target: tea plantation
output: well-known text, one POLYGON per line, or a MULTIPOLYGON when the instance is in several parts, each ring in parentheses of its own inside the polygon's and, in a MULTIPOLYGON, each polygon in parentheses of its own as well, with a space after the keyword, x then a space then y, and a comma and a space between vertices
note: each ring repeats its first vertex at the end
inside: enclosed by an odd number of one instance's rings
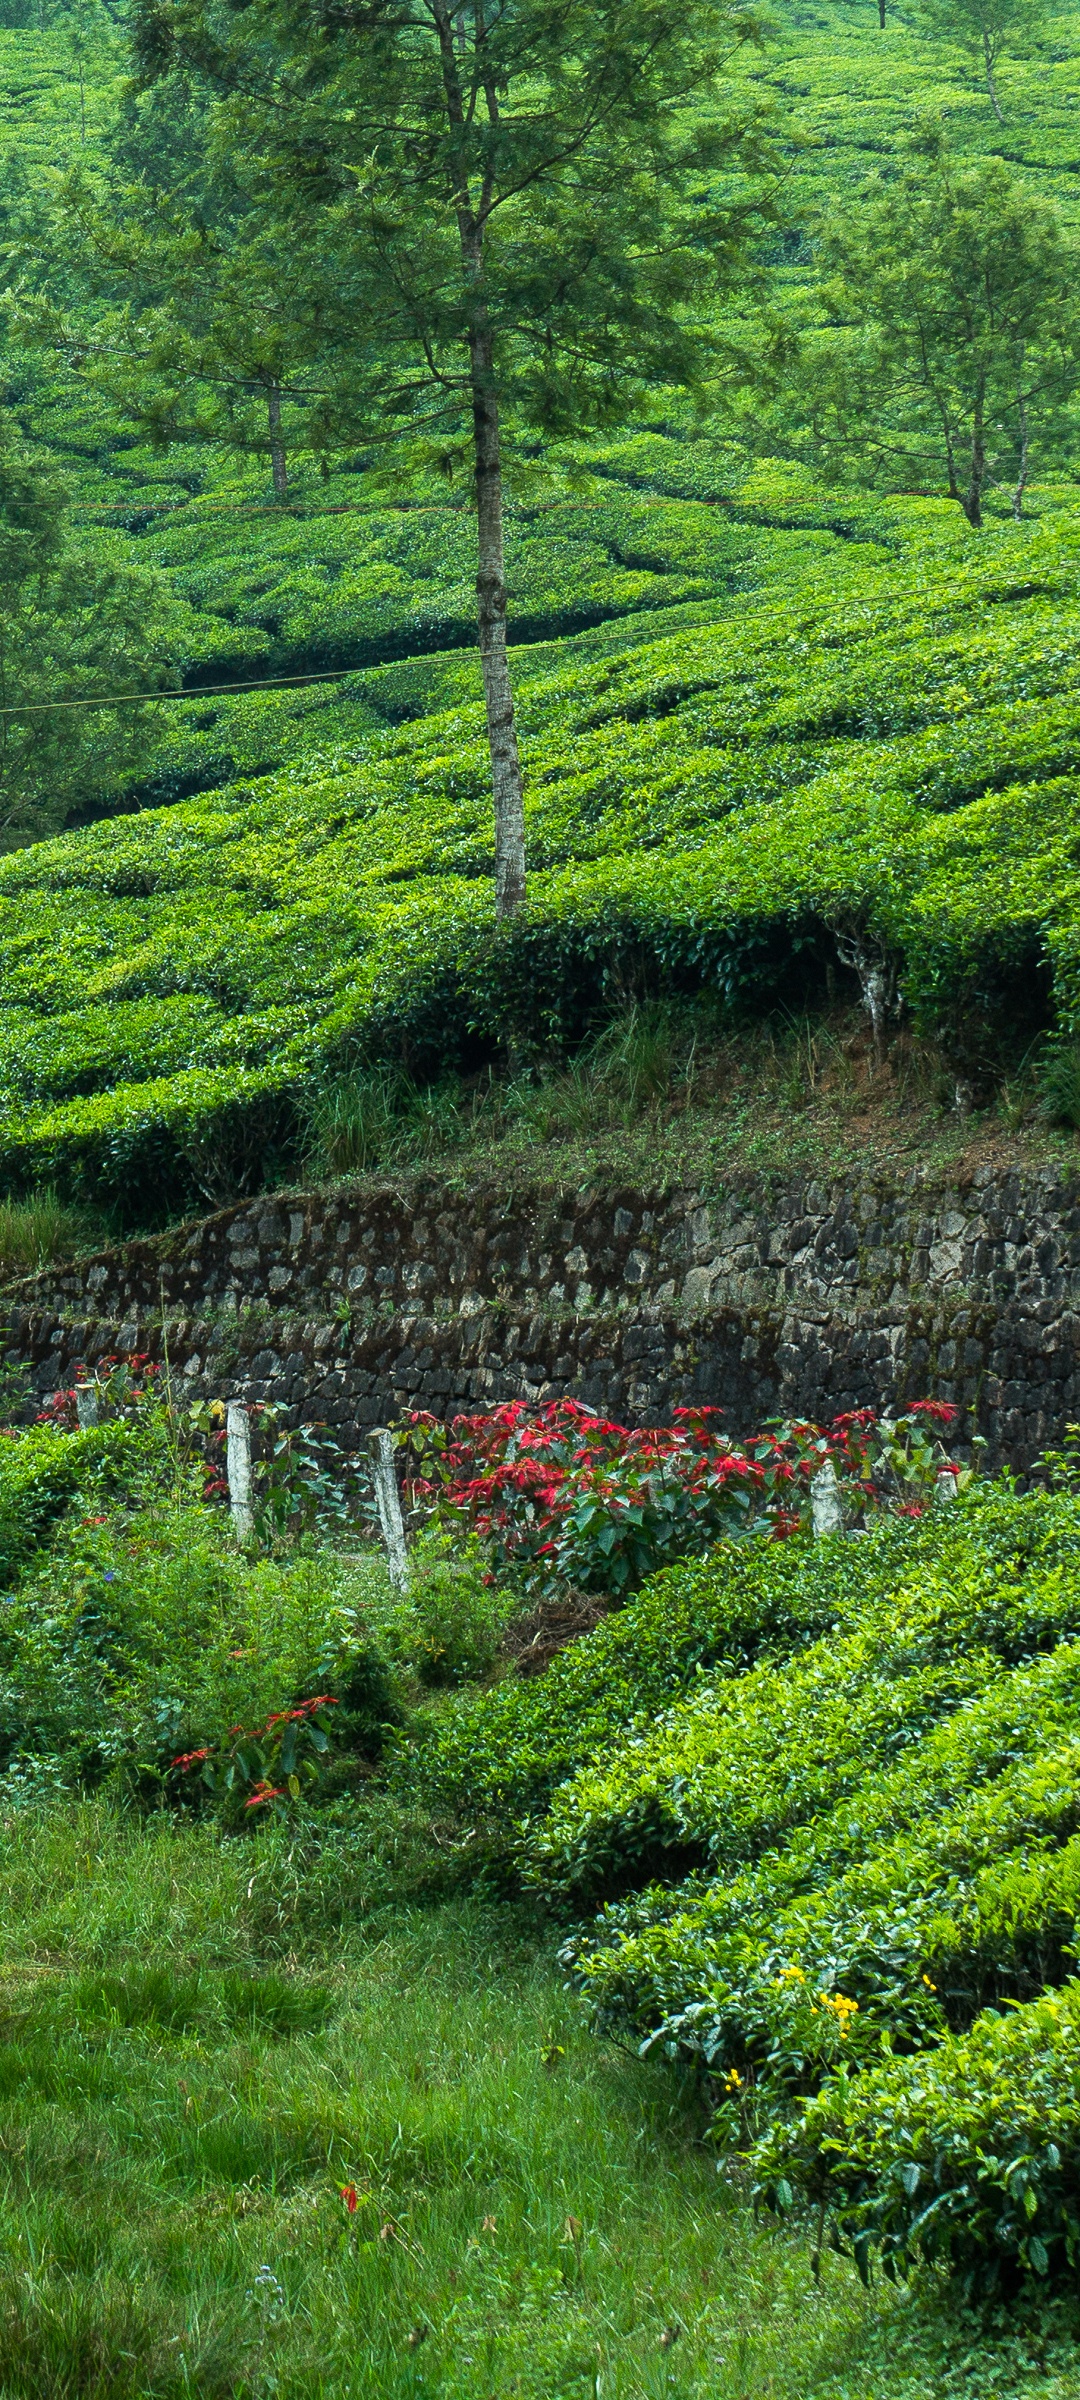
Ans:
MULTIPOLYGON (((516 653, 529 798, 530 898, 521 918, 495 936, 489 897, 491 851, 481 714, 472 659, 443 656, 369 668, 319 703, 241 704, 175 753, 186 776, 228 738, 230 775, 261 742, 304 751, 269 774, 78 832, 11 858, 0 872, 5 1006, 0 1034, 6 1168, 15 1187, 61 1175, 95 1195, 186 1198, 184 1152, 212 1140, 226 1178, 258 1144, 289 1159, 303 1087, 350 1056, 404 1055, 431 1076, 517 1046, 537 1050, 580 1039, 610 991, 714 991, 742 1013, 821 996, 837 961, 832 929, 855 927, 898 959, 903 995, 926 1023, 976 1047, 1071 1021, 1078 994, 1075 861, 1077 526, 1066 506, 973 540, 945 505, 856 503, 838 532, 812 497, 774 474, 743 483, 731 504, 612 499, 551 564, 568 606, 583 564, 603 590, 602 543, 650 541, 650 568, 612 577, 611 599, 641 601, 632 618, 516 653), (654 601, 662 571, 675 589, 662 616, 654 601)), ((406 528, 384 544, 417 574, 426 534, 406 528)), ((373 629, 381 602, 354 603, 373 629)))
MULTIPOLYGON (((239 1541, 226 1509, 224 1414, 135 1360, 99 1370, 96 1425, 62 1392, 40 1415, 9 1358, 0 1446, 0 2400, 1076 2400, 1080 2390, 1080 1488, 1074 1428, 1020 1487, 948 1461, 949 1410, 767 1430, 734 1459, 713 1416, 634 1436, 570 1403, 412 1434, 408 1581, 390 1581, 364 1464, 271 1412, 256 1433, 254 1532, 239 1541), (846 1530, 814 1537, 811 1480, 829 1455, 846 1530)), ((775 1160, 791 1167, 806 1090, 920 1096, 907 1146, 978 1137, 1072 1167, 1080 1118, 1080 487, 1076 478, 1080 319, 1012 330, 1014 432, 948 445, 922 392, 843 419, 835 373, 873 390, 874 342, 822 265, 920 160, 990 209, 999 170, 1021 190, 1011 238, 1076 263, 1080 31, 1075 13, 994 0, 787 0, 724 60, 732 118, 760 116, 762 206, 710 318, 697 382, 537 423, 508 406, 503 427, 510 663, 524 773, 526 901, 496 921, 492 760, 477 639, 477 514, 467 461, 450 436, 385 444, 275 382, 214 351, 194 405, 174 358, 124 401, 121 340, 156 342, 177 294, 168 274, 130 307, 94 249, 95 210, 154 241, 115 178, 187 171, 206 90, 153 127, 160 60, 201 25, 210 80, 240 23, 333 44, 355 11, 162 0, 0 0, 0 1266, 9 1277, 77 1245, 283 1183, 465 1153, 458 1184, 509 1125, 529 1173, 595 1182, 599 1123, 639 1178, 693 1179, 676 1121, 701 1095, 743 1165, 754 1084, 773 1080, 775 1160), (280 455, 252 441, 274 391, 280 455)), ((184 272, 241 223, 218 146, 184 272)), ((757 171, 749 142, 694 197, 741 205, 757 171)), ((881 291, 910 261, 863 256, 881 291)), ((300 252, 280 245, 282 321, 300 252)), ((605 11, 577 11, 582 57, 605 11)), ((464 56, 484 8, 446 38, 464 56)))
MULTIPOLYGON (((1077 528, 1066 434, 1040 459, 1018 523, 1003 485, 977 535, 947 498, 826 486, 779 416, 700 423, 674 398, 654 426, 510 459, 509 616, 526 777, 528 905, 511 927, 492 926, 493 843, 474 615, 473 521, 466 499, 413 468, 400 488, 364 454, 332 461, 325 481, 298 452, 286 511, 269 504, 261 471, 202 445, 157 452, 123 434, 92 379, 25 349, 9 364, 9 407, 72 476, 74 539, 122 546, 165 579, 182 702, 160 703, 152 759, 113 815, 8 859, 0 870, 0 1170, 15 1193, 57 1177, 131 1222, 298 1167, 313 1094, 344 1070, 395 1057, 423 1081, 502 1059, 558 1055, 629 994, 713 994, 735 1023, 853 990, 850 942, 887 964, 910 1015, 969 1071, 999 1071, 1047 1034, 1072 1035, 1079 988, 1075 855, 1077 528)), ((791 12, 745 71, 790 148, 788 215, 809 225, 922 115, 943 114, 965 160, 1006 153, 1071 222, 1072 19, 1048 19, 1000 63, 1008 142, 964 53, 904 20, 843 6, 791 12)), ((100 52, 86 141, 62 33, 7 32, 8 222, 16 231, 52 166, 91 160, 124 66, 115 42, 100 52)), ((807 250, 786 234, 774 264, 774 304, 794 322, 817 308, 807 250)))

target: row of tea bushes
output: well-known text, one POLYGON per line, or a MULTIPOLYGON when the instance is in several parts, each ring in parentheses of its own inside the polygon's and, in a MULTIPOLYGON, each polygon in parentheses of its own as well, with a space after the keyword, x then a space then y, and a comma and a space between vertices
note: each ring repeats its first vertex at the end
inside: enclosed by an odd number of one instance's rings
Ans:
POLYGON ((859 1539, 773 1545, 752 1558, 731 1550, 666 1573, 538 1681, 470 1698, 417 1751, 413 1772, 430 1798, 484 1834, 488 1852, 565 1912, 605 1902, 598 1919, 569 1938, 563 1955, 600 2028, 695 2065, 706 2085, 720 2149, 751 2163, 761 2194, 782 2209, 805 2199, 866 2267, 877 2249, 895 2272, 923 2254, 947 2260, 976 2284, 1068 2271, 1074 2256, 1080 2107, 1075 2077, 1077 2004, 1071 1977, 1080 1895, 1080 1501, 1070 1491, 1020 1493, 992 1483, 915 1522, 884 1522, 859 1539))
POLYGON ((840 969, 834 929, 862 928, 863 945, 896 961, 905 1000, 930 1024, 1029 1041, 1050 1001, 1064 1023, 1076 1007, 1080 952, 1072 844, 1080 715, 1072 624, 1078 605, 1076 520, 1065 514, 968 540, 952 519, 930 547, 919 538, 845 543, 821 532, 786 535, 787 591, 707 603, 676 631, 621 643, 617 627, 543 658, 521 686, 532 876, 528 906, 507 930, 492 924, 490 807, 480 705, 470 699, 366 737, 354 756, 90 828, 0 865, 0 1170, 13 1186, 58 1176, 139 1213, 210 1187, 221 1192, 295 1156, 305 1094, 349 1058, 408 1054, 414 1074, 573 1045, 626 987, 712 994, 720 1007, 757 1013, 785 999, 805 1005, 840 969))

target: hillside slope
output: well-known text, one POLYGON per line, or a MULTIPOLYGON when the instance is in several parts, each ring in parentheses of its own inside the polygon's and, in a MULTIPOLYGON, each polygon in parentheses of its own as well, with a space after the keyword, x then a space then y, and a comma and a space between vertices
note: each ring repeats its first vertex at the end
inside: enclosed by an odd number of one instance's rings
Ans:
MULTIPOLYGON (((797 463, 751 459, 752 430, 723 440, 683 419, 518 467, 510 523, 511 615, 528 785, 530 905, 509 935, 492 929, 488 776, 472 625, 472 529, 465 496, 418 486, 395 496, 346 459, 325 484, 299 461, 290 511, 267 507, 262 472, 200 449, 157 456, 110 423, 98 398, 35 360, 9 361, 9 404, 69 465, 85 542, 104 524, 165 573, 175 594, 177 663, 192 697, 163 705, 156 758, 129 814, 9 858, 0 869, 0 1173, 12 1189, 58 1175, 136 1215, 191 1197, 194 1159, 213 1153, 218 1190, 295 1162, 298 1124, 312 1087, 360 1058, 405 1058, 418 1076, 571 1045, 627 995, 707 990, 742 1018, 854 988, 852 956, 895 977, 907 1008, 966 1062, 1020 1056, 1045 1027, 1070 1027, 1076 1005, 1077 513, 1072 484, 1043 480, 1021 525, 1004 512, 978 536, 945 500, 821 489, 797 463)), ((1073 212, 1078 162, 1071 132, 1080 55, 1073 18, 1059 19, 1000 71, 1004 128, 963 55, 872 9, 792 7, 749 72, 773 96, 791 143, 791 212, 776 288, 803 307, 809 267, 796 233, 827 192, 847 194, 922 111, 945 115, 963 155, 1004 154, 1073 212)), ((20 175, 91 153, 118 82, 116 52, 103 53, 85 143, 61 37, 6 33, 9 220, 20 175)))

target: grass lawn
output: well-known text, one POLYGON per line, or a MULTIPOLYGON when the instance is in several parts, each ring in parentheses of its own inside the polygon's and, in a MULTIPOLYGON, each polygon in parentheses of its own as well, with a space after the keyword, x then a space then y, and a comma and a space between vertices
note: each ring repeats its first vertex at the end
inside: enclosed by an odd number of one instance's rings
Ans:
POLYGON ((501 1906, 394 1899, 387 1880, 388 1833, 359 1821, 305 1854, 284 1828, 241 1842, 163 1818, 141 1825, 101 1805, 64 1802, 7 1819, 0 1868, 3 2040, 0 2056, 0 2400, 170 2400, 182 2394, 316 2400, 366 2394, 537 2400, 796 2400, 877 2400, 1022 2391, 1055 2400, 1079 2390, 1051 2325, 984 2346, 947 2315, 859 2285, 847 2263, 832 2259, 815 2287, 804 2240, 757 2221, 699 2141, 692 2099, 669 2074, 590 2038, 550 1963, 554 1941, 501 1906))

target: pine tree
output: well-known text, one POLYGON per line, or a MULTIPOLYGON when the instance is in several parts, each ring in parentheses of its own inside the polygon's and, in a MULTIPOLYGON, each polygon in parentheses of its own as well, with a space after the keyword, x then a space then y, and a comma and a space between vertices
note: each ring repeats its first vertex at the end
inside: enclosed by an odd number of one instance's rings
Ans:
POLYGON ((479 0, 468 9, 441 0, 257 0, 228 13, 211 0, 141 0, 134 17, 136 56, 144 84, 183 70, 214 94, 213 137, 221 153, 245 161, 245 184, 284 260, 302 261, 334 368, 323 417, 379 441, 425 440, 450 462, 467 440, 478 525, 478 621, 495 810, 495 909, 504 918, 520 905, 525 887, 523 788, 508 660, 503 521, 503 446, 506 424, 552 436, 625 419, 651 385, 692 386, 711 350, 705 301, 733 281, 761 215, 764 148, 752 99, 734 83, 723 106, 724 79, 755 25, 725 0, 479 0))
POLYGON ((129 93, 103 170, 79 168, 64 179, 46 234, 10 253, 21 285, 17 329, 24 341, 70 361, 124 419, 161 448, 175 442, 231 448, 268 459, 275 502, 288 501, 288 440, 309 441, 313 424, 309 366, 319 347, 318 315, 301 262, 283 257, 272 230, 227 157, 212 154, 205 99, 186 77, 175 76, 150 93, 129 93))
POLYGON ((819 253, 831 330, 809 345, 810 440, 820 462, 925 489, 939 475, 974 529, 981 525, 988 491, 1006 479, 1019 516, 1034 443, 1062 434, 1080 375, 1080 307, 1077 247, 1055 209, 995 160, 962 170, 936 128, 919 138, 899 176, 875 179, 825 230, 819 253))
POLYGON ((168 656, 168 600, 157 580, 127 563, 119 536, 81 537, 68 526, 66 492, 53 471, 22 444, 12 426, 0 422, 0 848, 10 849, 55 831, 141 768, 152 738, 155 708, 132 697, 174 680, 168 656))
POLYGON ((968 50, 981 67, 992 109, 999 124, 1004 124, 995 71, 1005 51, 1028 40, 1046 20, 1043 0, 919 0, 919 16, 927 32, 968 50))

